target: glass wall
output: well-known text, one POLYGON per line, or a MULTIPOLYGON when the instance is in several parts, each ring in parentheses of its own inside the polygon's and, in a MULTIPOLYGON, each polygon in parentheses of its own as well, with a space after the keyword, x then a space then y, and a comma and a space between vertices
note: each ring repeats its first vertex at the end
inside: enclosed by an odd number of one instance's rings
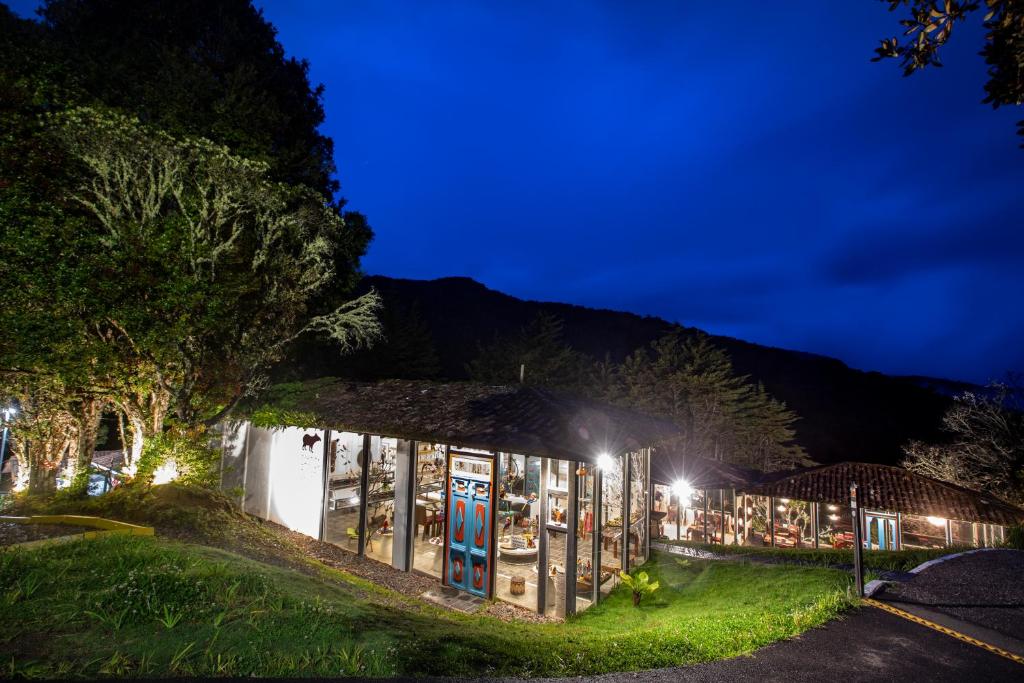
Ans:
POLYGON ((701 542, 704 540, 704 504, 706 491, 702 490, 694 490, 683 502, 684 506, 683 513, 683 538, 690 541, 701 542))
POLYGON ((324 527, 324 540, 351 549, 354 553, 358 549, 361 500, 359 496, 364 458, 363 450, 364 442, 364 435, 346 432, 331 432, 328 454, 328 475, 324 527))
POLYGON ((594 549, 597 527, 594 504, 595 469, 590 465, 581 463, 576 472, 578 498, 579 502, 576 520, 577 553, 576 574, 576 612, 583 611, 592 604, 595 575, 600 578, 600 572, 595 572, 594 549))
POLYGON ((814 547, 813 524, 812 518, 813 506, 810 502, 780 498, 775 500, 775 519, 776 529, 775 542, 777 547, 814 547))
POLYGON ((370 447, 369 471, 367 475, 366 516, 366 537, 365 556, 390 564, 396 559, 395 553, 397 543, 397 557, 400 566, 404 565, 404 552, 403 545, 407 540, 407 523, 405 518, 407 506, 408 478, 407 474, 410 443, 404 440, 371 436, 370 447), (397 477, 401 470, 403 477, 397 477))
POLYGON ((623 507, 623 482, 622 459, 619 457, 609 458, 602 470, 602 495, 600 515, 601 519, 601 571, 602 577, 606 571, 609 575, 609 579, 602 582, 600 591, 603 596, 620 582, 618 572, 622 569, 623 531, 622 519, 623 507))
POLYGON ((677 508, 669 486, 654 483, 653 503, 650 530, 652 540, 677 540, 676 512, 677 508))
POLYGON ((850 510, 847 506, 828 503, 818 503, 818 535, 820 548, 854 548, 854 529, 850 510))
POLYGON ((947 546, 947 521, 943 518, 912 515, 900 515, 901 545, 905 548, 942 548, 947 546))
POLYGON ((728 544, 733 544, 736 539, 736 521, 733 498, 735 493, 730 489, 724 489, 721 491, 722 501, 722 535, 723 543, 728 544))
POLYGON ((770 499, 765 496, 757 496, 747 495, 745 499, 746 506, 745 513, 747 521, 746 528, 746 535, 743 541, 744 545, 761 546, 771 545, 770 522, 771 515, 769 509, 770 499))
POLYGON ((498 558, 495 587, 495 596, 531 610, 537 610, 539 522, 540 469, 541 459, 516 454, 500 453, 498 459, 498 558))
POLYGON ((953 520, 950 523, 950 527, 952 542, 953 546, 974 546, 975 544, 973 528, 973 524, 969 522, 965 522, 953 520))
POLYGON ((629 565, 630 569, 646 562, 647 542, 647 514, 649 490, 647 486, 646 451, 642 451, 629 454, 630 462, 630 525, 629 548, 629 565))
POLYGON ((444 504, 445 498, 444 486, 446 447, 442 444, 416 442, 415 492, 414 510, 411 530, 414 536, 412 544, 413 549, 412 568, 433 576, 440 578, 442 573, 443 557, 444 504))

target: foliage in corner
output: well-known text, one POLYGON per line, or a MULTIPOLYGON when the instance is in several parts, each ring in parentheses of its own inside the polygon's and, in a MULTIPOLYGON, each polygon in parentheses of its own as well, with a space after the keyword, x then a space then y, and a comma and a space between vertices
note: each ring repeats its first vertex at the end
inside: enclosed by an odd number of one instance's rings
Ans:
POLYGON ((1024 524, 1020 524, 1007 528, 1006 535, 1004 543, 1005 547, 1018 550, 1024 550, 1024 524))
MULTIPOLYGON (((981 53, 987 63, 989 79, 985 85, 986 96, 983 101, 995 108, 1004 105, 1022 105, 1024 99, 1024 0, 932 0, 885 0, 891 12, 907 6, 910 16, 899 21, 904 28, 903 36, 883 39, 872 61, 887 59, 898 59, 906 77, 927 67, 942 67, 937 53, 948 41, 956 24, 965 22, 969 16, 984 8, 985 43, 981 53)), ((1018 123, 1018 135, 1024 135, 1024 119, 1018 123)))
POLYGON ((651 582, 646 571, 636 571, 629 573, 620 570, 620 577, 625 585, 631 590, 633 599, 633 605, 637 607, 639 606, 643 597, 651 595, 661 586, 658 581, 651 582))

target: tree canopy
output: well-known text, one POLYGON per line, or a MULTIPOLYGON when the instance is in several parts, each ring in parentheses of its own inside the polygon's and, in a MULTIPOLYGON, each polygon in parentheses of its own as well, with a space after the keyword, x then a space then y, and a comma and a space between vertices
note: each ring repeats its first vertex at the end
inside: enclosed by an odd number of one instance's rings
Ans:
POLYGON ((24 405, 17 433, 54 433, 37 439, 26 463, 50 479, 33 477, 33 488, 48 489, 55 463, 78 451, 88 463, 104 407, 118 411, 132 436, 133 461, 141 454, 144 440, 161 434, 169 422, 197 434, 263 383, 268 371, 302 334, 330 337, 342 353, 365 345, 380 335, 375 292, 350 299, 371 233, 361 215, 342 212, 343 200, 336 200, 330 140, 320 134, 321 89, 309 86, 306 63, 286 58, 269 25, 251 3, 238 0, 223 3, 98 0, 52 0, 43 7, 43 23, 20 20, 0 5, 0 219, 6 234, 0 242, 0 275, 9 298, 0 312, 0 383, 24 405))
POLYGON ((913 471, 971 489, 990 492, 1012 503, 1024 505, 1024 376, 1010 374, 1006 381, 992 383, 983 392, 965 392, 959 395, 943 417, 943 427, 949 438, 946 443, 930 444, 917 441, 907 444, 904 465, 913 471))
POLYGON ((728 353, 714 345, 708 336, 677 329, 634 352, 620 365, 607 358, 598 362, 572 348, 564 339, 562 319, 544 312, 516 334, 483 347, 467 369, 474 380, 492 383, 512 384, 519 382, 520 365, 524 366, 523 382, 601 399, 672 420, 683 429, 684 436, 678 446, 685 455, 695 455, 770 471, 810 463, 803 449, 795 443, 795 414, 748 377, 735 374, 728 353))
MULTIPOLYGON (((950 38, 956 26, 983 11, 983 23, 987 32, 981 53, 985 58, 989 79, 985 85, 986 96, 983 101, 995 108, 1005 105, 1021 105, 1024 100, 1024 0, 881 0, 889 4, 890 11, 905 10, 909 16, 899 21, 904 28, 902 37, 883 38, 873 60, 898 59, 906 77, 928 67, 942 67, 938 52, 950 38)), ((1018 135, 1024 135, 1024 119, 1018 123, 1018 135)))

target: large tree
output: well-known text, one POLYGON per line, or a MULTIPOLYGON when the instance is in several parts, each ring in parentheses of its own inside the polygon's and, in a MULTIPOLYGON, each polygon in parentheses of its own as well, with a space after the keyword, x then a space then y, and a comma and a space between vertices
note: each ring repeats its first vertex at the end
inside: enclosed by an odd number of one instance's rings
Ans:
MULTIPOLYGON (((102 410, 115 408, 127 421, 135 458, 145 436, 164 429, 169 413, 178 424, 194 426, 217 419, 241 396, 259 387, 267 370, 301 333, 323 334, 351 349, 377 334, 375 296, 348 301, 358 275, 358 261, 372 235, 362 216, 342 211, 344 200, 338 198, 330 140, 317 130, 323 119, 320 87, 310 87, 306 63, 286 57, 271 27, 248 1, 216 3, 99 0, 58 0, 45 4, 42 23, 20 20, 0 4, 0 218, 5 232, 0 244, 0 282, 7 298, 0 312, 0 390, 47 409, 59 405, 76 427, 79 465, 90 459, 102 410)), ((43 426, 45 410, 24 411, 20 432, 30 433, 34 415, 43 426)), ((51 462, 57 454, 40 452, 31 462, 51 462)), ((36 440, 39 449, 57 439, 36 440)))
POLYGON ((1024 504, 1024 381, 1020 375, 1010 375, 1006 381, 989 384, 987 392, 967 392, 959 395, 943 417, 943 427, 949 437, 949 442, 938 444, 912 442, 906 446, 905 467, 922 474, 972 489, 990 492, 1016 504, 1024 504))
POLYGON ((585 355, 572 348, 564 339, 564 323, 561 318, 549 313, 542 312, 514 335, 504 338, 497 338, 491 343, 480 348, 477 357, 466 366, 471 379, 482 382, 500 384, 523 383, 570 391, 589 391, 588 376, 592 361, 585 355))
POLYGON ((333 290, 349 290, 358 278, 358 262, 366 247, 366 232, 352 229, 311 189, 271 181, 266 164, 242 158, 202 139, 178 139, 123 116, 80 108, 56 119, 57 137, 80 166, 83 182, 71 195, 98 224, 112 271, 122 275, 106 280, 107 313, 96 324, 97 334, 133 366, 119 392, 121 407, 138 431, 159 430, 168 409, 183 423, 216 422, 238 399, 261 387, 267 372, 301 333, 323 333, 349 352, 378 336, 375 293, 340 303, 327 295, 333 290))
POLYGON ((783 469, 810 462, 803 451, 794 441, 795 433, 792 426, 798 417, 783 404, 771 397, 761 385, 752 384, 747 377, 735 374, 728 353, 713 344, 706 335, 676 330, 652 342, 651 347, 639 349, 626 360, 618 374, 618 388, 611 391, 611 396, 626 405, 668 418, 681 427, 684 435, 677 445, 685 455, 694 455, 768 470, 783 469))
MULTIPOLYGON (((899 22, 904 28, 902 37, 883 38, 873 61, 888 59, 899 60, 907 76, 925 68, 941 66, 939 51, 950 38, 956 26, 972 17, 983 13, 983 23, 987 32, 981 54, 986 58, 989 79, 985 86, 985 102, 996 108, 1004 105, 1019 106, 1024 102, 1024 0, 881 0, 889 4, 891 11, 905 10, 906 16, 899 22)), ((1024 135, 1024 119, 1018 123, 1018 135, 1024 135)))

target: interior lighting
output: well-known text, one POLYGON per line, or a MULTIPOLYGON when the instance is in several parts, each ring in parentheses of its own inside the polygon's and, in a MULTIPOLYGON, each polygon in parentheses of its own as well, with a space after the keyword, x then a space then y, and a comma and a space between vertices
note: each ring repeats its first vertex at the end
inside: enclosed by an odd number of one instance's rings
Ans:
POLYGON ((935 526, 944 526, 946 523, 946 519, 944 518, 932 516, 928 516, 927 521, 931 524, 935 526))
POLYGON ((607 453, 602 453, 598 455, 597 461, 597 465, 600 469, 605 470, 609 470, 614 466, 614 462, 611 456, 607 453))

